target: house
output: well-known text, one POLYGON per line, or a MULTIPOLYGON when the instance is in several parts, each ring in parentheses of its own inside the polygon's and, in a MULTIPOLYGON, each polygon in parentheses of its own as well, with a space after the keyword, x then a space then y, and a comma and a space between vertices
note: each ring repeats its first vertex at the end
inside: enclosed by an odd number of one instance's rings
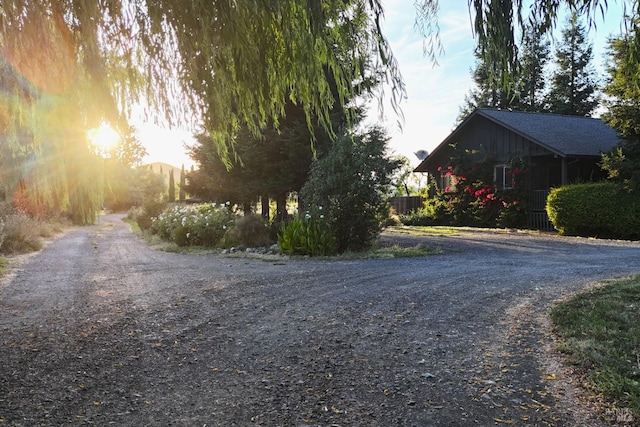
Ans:
POLYGON ((600 153, 612 151, 620 142, 618 134, 600 119, 576 116, 511 111, 481 108, 474 111, 427 157, 413 171, 431 174, 442 189, 448 186, 447 177, 440 171, 449 164, 454 151, 452 144, 463 150, 483 150, 495 157, 494 184, 500 188, 508 187, 509 165, 513 158, 523 159, 527 165, 529 189, 532 193, 529 202, 529 225, 533 228, 549 228, 544 207, 549 189, 570 183, 590 181, 605 178, 598 164, 601 159, 600 153))

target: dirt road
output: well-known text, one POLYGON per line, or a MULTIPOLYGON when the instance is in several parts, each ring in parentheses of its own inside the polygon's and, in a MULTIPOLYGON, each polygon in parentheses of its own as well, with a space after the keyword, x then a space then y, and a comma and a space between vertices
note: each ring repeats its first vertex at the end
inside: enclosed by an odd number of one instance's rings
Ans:
POLYGON ((544 313, 554 299, 599 280, 640 273, 640 244, 515 233, 469 232, 447 237, 382 237, 410 244, 420 243, 443 249, 440 255, 408 259, 337 261, 233 258, 215 255, 183 255, 152 251, 134 236, 118 214, 101 217, 99 225, 71 230, 50 243, 0 283, 0 325, 2 332, 0 362, 0 417, 7 426, 84 425, 153 426, 453 426, 525 425, 538 426, 600 425, 576 404, 575 391, 558 366, 550 364, 546 349, 551 344, 544 313))

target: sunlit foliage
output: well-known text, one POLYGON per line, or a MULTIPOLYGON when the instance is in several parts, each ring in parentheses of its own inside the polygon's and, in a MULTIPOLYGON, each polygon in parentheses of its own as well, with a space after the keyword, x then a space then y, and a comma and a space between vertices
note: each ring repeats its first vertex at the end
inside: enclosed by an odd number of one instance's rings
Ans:
POLYGON ((141 0, 126 2, 111 0, 78 1, 68 0, 29 1, 4 0, 0 6, 0 54, 16 79, 3 84, 8 100, 1 110, 3 132, 11 143, 1 159, 5 165, 20 157, 34 157, 38 175, 49 173, 42 164, 57 168, 54 179, 28 176, 21 171, 12 172, 13 180, 37 181, 24 186, 29 192, 48 193, 55 208, 71 210, 80 222, 91 222, 89 211, 97 207, 100 189, 91 186, 99 180, 92 178, 91 153, 86 150, 86 130, 105 120, 124 129, 122 119, 139 103, 146 104, 149 115, 174 123, 199 124, 214 139, 222 153, 229 153, 235 131, 243 126, 256 133, 269 123, 278 123, 286 102, 294 102, 303 106, 309 121, 312 116, 329 128, 329 108, 352 98, 359 85, 373 69, 395 89, 396 98, 401 97, 402 83, 388 45, 378 29, 382 11, 377 1, 358 0, 311 2, 292 0, 247 2, 162 0, 153 2, 141 0), (336 56, 342 45, 350 47, 353 57, 370 57, 374 63, 343 65, 336 56), (60 187, 48 190, 35 189, 40 181, 60 187), (338 85, 337 97, 332 93, 327 75, 338 85), (358 38, 357 45, 344 42, 358 38), (79 165, 66 170, 69 164, 79 165))

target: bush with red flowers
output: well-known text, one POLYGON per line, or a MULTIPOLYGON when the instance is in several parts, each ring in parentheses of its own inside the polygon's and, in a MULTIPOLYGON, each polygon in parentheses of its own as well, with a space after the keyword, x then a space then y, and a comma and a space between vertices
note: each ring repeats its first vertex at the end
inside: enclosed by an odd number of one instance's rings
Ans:
POLYGON ((494 182, 494 169, 497 162, 494 156, 482 150, 457 150, 449 165, 444 165, 438 168, 441 180, 450 184, 439 190, 434 197, 426 201, 424 207, 403 217, 403 223, 410 225, 461 225, 487 227, 522 228, 527 225, 526 200, 526 171, 524 161, 519 158, 512 159, 506 167, 510 188, 499 188, 494 182))

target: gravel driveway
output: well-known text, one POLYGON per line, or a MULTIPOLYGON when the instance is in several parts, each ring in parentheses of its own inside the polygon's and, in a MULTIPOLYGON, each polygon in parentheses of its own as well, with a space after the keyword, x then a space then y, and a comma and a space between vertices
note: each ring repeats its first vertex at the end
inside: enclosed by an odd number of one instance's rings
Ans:
POLYGON ((441 248, 442 254, 422 258, 340 261, 240 258, 217 255, 184 255, 152 251, 133 235, 119 215, 107 215, 96 226, 73 229, 48 244, 42 252, 29 256, 0 282, 0 326, 3 332, 0 359, 0 419, 9 426, 87 425, 156 426, 483 426, 503 424, 541 426, 600 425, 580 401, 572 380, 548 353, 552 343, 544 313, 555 299, 600 280, 640 273, 640 244, 521 233, 482 231, 461 233, 450 237, 382 235, 382 241, 441 248))

